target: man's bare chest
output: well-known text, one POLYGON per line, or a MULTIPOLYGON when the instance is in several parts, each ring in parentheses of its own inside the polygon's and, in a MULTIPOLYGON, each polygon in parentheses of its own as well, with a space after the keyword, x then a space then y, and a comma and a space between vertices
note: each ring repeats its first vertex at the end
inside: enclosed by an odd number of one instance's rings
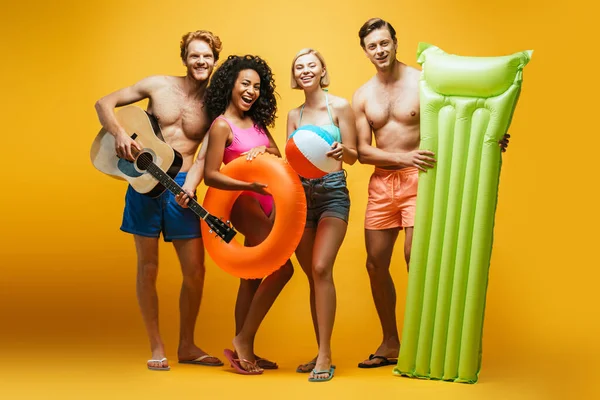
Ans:
POLYGON ((365 113, 370 125, 375 129, 383 126, 392 121, 408 125, 418 122, 420 117, 419 108, 419 100, 417 96, 406 93, 382 93, 375 95, 370 96, 370 101, 366 102, 365 113))
POLYGON ((201 138, 208 128, 208 118, 202 107, 200 102, 169 101, 165 102, 155 102, 152 106, 151 111, 157 120, 165 135, 182 134, 191 139, 201 138))

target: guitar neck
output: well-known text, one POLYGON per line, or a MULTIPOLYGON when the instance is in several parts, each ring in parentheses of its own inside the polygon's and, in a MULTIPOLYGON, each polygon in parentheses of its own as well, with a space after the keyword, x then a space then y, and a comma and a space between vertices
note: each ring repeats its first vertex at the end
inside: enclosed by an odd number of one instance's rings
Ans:
MULTIPOLYGON (((147 171, 164 186, 168 190, 176 196, 184 190, 168 175, 152 162, 148 167, 147 171)), ((194 199, 190 197, 188 205, 189 209, 191 210, 203 220, 208 216, 208 212, 194 199)))

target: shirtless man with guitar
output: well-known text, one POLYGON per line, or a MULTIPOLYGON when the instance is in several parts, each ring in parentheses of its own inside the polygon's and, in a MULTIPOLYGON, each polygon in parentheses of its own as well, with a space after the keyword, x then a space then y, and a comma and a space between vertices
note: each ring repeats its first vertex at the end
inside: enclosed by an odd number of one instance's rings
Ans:
POLYGON ((203 177, 205 150, 207 146, 202 146, 195 163, 194 157, 211 123, 203 108, 204 94, 222 47, 220 38, 207 31, 195 31, 183 36, 181 42, 181 57, 187 71, 185 76, 152 76, 101 98, 95 105, 100 122, 103 127, 92 148, 92 158, 95 166, 103 172, 129 181, 121 230, 133 234, 137 253, 137 294, 139 304, 150 342, 152 356, 146 365, 153 370, 170 370, 159 330, 156 282, 158 271, 158 241, 161 231, 165 241, 172 241, 180 262, 183 276, 180 300, 180 338, 178 352, 178 362, 212 366, 223 365, 222 361, 208 354, 194 344, 194 331, 202 295, 205 274, 204 255, 198 212, 207 212, 200 207, 194 212, 194 207, 184 208, 177 204, 175 196, 182 189, 193 198, 196 188, 186 182, 200 182, 203 177), (140 156, 136 158, 150 144, 154 133, 165 143, 152 149, 155 164, 140 156), (143 171, 150 164, 167 166, 168 171, 154 170, 164 178, 157 186, 156 179, 143 171), (149 99, 147 114, 133 106, 123 108, 116 114, 114 109, 143 100, 149 99), (111 157, 105 156, 107 145, 111 147, 111 157))

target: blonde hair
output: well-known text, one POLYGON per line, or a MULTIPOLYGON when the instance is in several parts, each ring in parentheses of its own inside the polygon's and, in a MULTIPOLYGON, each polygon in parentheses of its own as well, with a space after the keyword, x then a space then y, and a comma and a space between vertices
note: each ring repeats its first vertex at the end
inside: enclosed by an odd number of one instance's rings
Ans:
POLYGON ((291 89, 301 89, 297 82, 295 78, 294 71, 294 66, 297 59, 302 56, 306 55, 311 54, 315 55, 322 65, 323 69, 325 70, 325 74, 321 77, 320 82, 320 87, 328 87, 330 83, 330 79, 324 58, 318 51, 311 48, 306 48, 299 51, 294 58, 292 62, 291 71, 291 89))
POLYGON ((189 32, 182 36, 180 43, 180 55, 183 62, 185 63, 187 56, 189 43, 194 40, 201 40, 207 43, 212 50, 215 62, 219 60, 219 54, 222 49, 222 44, 220 38, 209 31, 203 30, 199 30, 194 32, 189 32))

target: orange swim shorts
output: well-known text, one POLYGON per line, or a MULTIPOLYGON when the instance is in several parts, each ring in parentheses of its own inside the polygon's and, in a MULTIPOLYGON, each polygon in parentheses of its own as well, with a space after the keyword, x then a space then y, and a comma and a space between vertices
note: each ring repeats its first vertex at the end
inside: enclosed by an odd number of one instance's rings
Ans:
POLYGON ((417 191, 418 183, 418 169, 413 167, 396 170, 389 170, 376 167, 370 179, 368 190, 368 202, 366 210, 365 223, 365 229, 374 230, 384 230, 384 229, 413 227, 414 223, 417 191))

